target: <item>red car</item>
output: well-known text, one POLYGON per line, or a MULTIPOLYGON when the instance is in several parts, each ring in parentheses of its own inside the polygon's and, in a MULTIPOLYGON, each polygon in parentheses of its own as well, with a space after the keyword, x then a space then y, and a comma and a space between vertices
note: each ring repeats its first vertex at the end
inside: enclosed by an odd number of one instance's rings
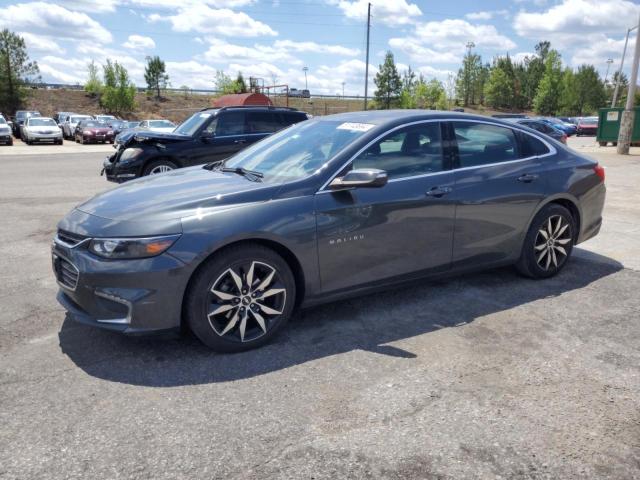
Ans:
POLYGON ((105 142, 113 143, 115 135, 113 129, 105 123, 99 122, 95 120, 84 120, 79 122, 74 132, 75 141, 82 144, 87 143, 107 143, 105 142))
POLYGON ((577 129, 576 134, 577 136, 584 135, 590 135, 595 136, 597 131, 598 125, 598 117, 585 117, 579 119, 577 125, 577 129))

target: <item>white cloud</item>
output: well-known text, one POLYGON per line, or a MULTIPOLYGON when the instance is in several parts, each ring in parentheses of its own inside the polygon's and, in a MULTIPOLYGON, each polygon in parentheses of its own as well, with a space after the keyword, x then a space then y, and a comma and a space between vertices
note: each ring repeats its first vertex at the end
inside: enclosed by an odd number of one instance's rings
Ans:
POLYGON ((462 54, 464 47, 462 49, 458 48, 454 51, 446 49, 439 51, 435 50, 424 45, 415 37, 407 37, 405 38, 391 38, 389 41, 389 46, 396 51, 399 51, 407 55, 413 62, 446 63, 459 63, 462 59, 462 54))
POLYGON ((428 79, 435 78, 443 82, 447 80, 450 74, 454 76, 457 74, 451 70, 441 69, 437 69, 433 67, 429 66, 416 66, 416 71, 421 74, 428 79))
POLYGON ((327 3, 337 6, 349 18, 361 21, 366 19, 367 13, 368 3, 372 3, 372 9, 373 23, 383 24, 391 26, 405 25, 415 23, 423 13, 417 4, 408 2, 407 0, 327 0, 327 3))
POLYGON ((166 16, 162 16, 155 13, 148 16, 148 20, 152 22, 165 21, 170 22, 174 31, 181 32, 195 32, 240 37, 276 36, 277 32, 266 24, 256 20, 243 12, 238 12, 228 9, 213 9, 203 4, 192 4, 178 9, 177 13, 166 16))
POLYGON ((171 82, 173 86, 178 87, 185 85, 191 88, 198 89, 214 89, 214 81, 216 69, 209 65, 192 60, 183 62, 166 62, 166 70, 171 82))
POLYGON ((640 11, 640 6, 630 1, 624 0, 565 0, 543 12, 528 12, 524 11, 517 14, 514 21, 514 28, 519 35, 534 38, 560 38, 565 37, 569 34, 579 34, 591 44, 591 39, 584 35, 591 33, 620 33, 626 31, 630 24, 636 20, 640 11))
POLYGON ((18 35, 24 39, 29 52, 54 53, 64 54, 66 50, 60 46, 57 42, 49 37, 37 35, 26 32, 18 32, 18 35))
MULTIPOLYGON (((582 48, 578 46, 575 51, 571 59, 571 65, 575 67, 584 64, 591 64, 600 70, 606 70, 606 59, 613 58, 615 67, 620 65, 619 64, 624 46, 624 39, 616 40, 609 38, 603 34, 598 34, 591 37, 588 45, 582 48)), ((627 67, 631 62, 628 55, 627 57, 627 67)))
POLYGON ((300 42, 289 40, 277 40, 274 44, 275 48, 288 50, 289 51, 327 54, 349 56, 355 56, 360 54, 360 49, 348 48, 343 46, 337 45, 320 44, 309 41, 304 41, 300 42))
POLYGON ((96 14, 106 13, 115 11, 119 1, 117 0, 57 0, 57 4, 71 9, 75 11, 81 11, 96 14))
POLYGON ((279 48, 275 48, 271 46, 256 44, 252 46, 247 46, 231 44, 221 40, 213 39, 208 39, 211 45, 208 50, 204 53, 203 58, 214 63, 232 62, 243 63, 263 62, 267 57, 271 62, 279 62, 300 63, 300 61, 292 56, 286 49, 279 48))
POLYGON ((511 56, 511 60, 515 63, 523 63, 527 57, 531 59, 537 55, 533 52, 518 52, 512 55, 511 56))
POLYGON ((145 36, 135 35, 130 35, 127 41, 122 44, 124 47, 133 50, 149 50, 154 49, 156 45, 153 39, 149 37, 145 36))
POLYGON ((8 28, 14 31, 26 31, 33 34, 51 36, 55 38, 81 39, 90 42, 108 43, 112 41, 112 34, 100 24, 84 13, 71 11, 56 4, 39 2, 10 5, 0 10, 0 27, 8 28))
POLYGON ((466 18, 470 20, 489 20, 493 18, 493 12, 489 11, 482 11, 478 12, 472 12, 465 15, 465 19, 466 18))
POLYGON ((83 83, 85 79, 83 77, 68 73, 68 70, 62 71, 46 63, 40 62, 39 67, 41 75, 46 76, 48 80, 54 79, 53 80, 61 83, 70 84, 83 83))
POLYGON ((467 42, 472 41, 475 43, 477 48, 485 49, 510 50, 516 48, 516 44, 509 38, 499 33, 494 25, 482 25, 472 24, 464 20, 454 19, 448 19, 441 21, 434 21, 416 25, 416 34, 418 38, 423 44, 428 45, 435 50, 450 50, 459 51, 464 49, 467 42))

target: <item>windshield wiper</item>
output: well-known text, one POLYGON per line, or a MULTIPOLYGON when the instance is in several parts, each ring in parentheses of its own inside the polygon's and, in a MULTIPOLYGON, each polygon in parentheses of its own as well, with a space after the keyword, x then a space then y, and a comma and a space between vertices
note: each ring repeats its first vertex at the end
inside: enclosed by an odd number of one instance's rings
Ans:
POLYGON ((219 171, 231 173, 235 173, 243 176, 250 180, 255 181, 260 181, 264 176, 264 174, 260 172, 247 169, 243 167, 222 167, 219 171))

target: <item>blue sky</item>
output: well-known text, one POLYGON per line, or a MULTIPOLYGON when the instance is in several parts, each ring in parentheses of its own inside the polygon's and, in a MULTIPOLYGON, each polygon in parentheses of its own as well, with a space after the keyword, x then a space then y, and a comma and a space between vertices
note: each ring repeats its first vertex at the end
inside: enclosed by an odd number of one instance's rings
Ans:
MULTIPOLYGON (((263 78, 266 84, 287 83, 292 87, 305 88, 304 66, 308 67, 308 87, 314 93, 341 94, 343 81, 346 94, 362 94, 364 89, 366 0, 83 0, 48 2, 15 2, 2 0, 0 12, 0 25, 24 35, 31 57, 38 61, 44 81, 82 84, 86 77, 86 65, 92 59, 101 64, 108 57, 124 63, 137 85, 143 85, 144 58, 148 55, 159 55, 166 63, 172 86, 188 85, 193 88, 213 88, 215 71, 220 69, 234 76, 240 69, 244 75, 263 78)), ((608 57, 614 60, 612 71, 619 63, 627 28, 637 22, 640 4, 626 0, 507 0, 470 1, 373 0, 370 60, 371 80, 386 50, 393 50, 401 71, 408 65, 428 78, 435 77, 444 81, 458 69, 467 42, 472 41, 485 60, 508 53, 516 60, 531 54, 538 40, 549 40, 561 53, 565 63, 574 67, 584 63, 594 63, 604 77, 608 57)), ((625 70, 629 71, 630 55, 625 70)))

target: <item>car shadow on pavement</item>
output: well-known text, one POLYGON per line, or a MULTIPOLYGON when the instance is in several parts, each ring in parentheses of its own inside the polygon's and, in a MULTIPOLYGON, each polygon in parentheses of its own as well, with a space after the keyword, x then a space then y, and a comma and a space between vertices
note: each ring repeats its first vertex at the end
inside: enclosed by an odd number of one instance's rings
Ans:
POLYGON ((63 353, 88 374, 105 380, 135 385, 164 387, 234 381, 265 374, 321 358, 360 349, 378 354, 411 359, 417 355, 387 343, 422 335, 445 328, 453 328, 470 323, 481 317, 582 288, 623 268, 621 264, 609 258, 577 248, 571 262, 559 276, 541 281, 522 278, 509 268, 497 269, 439 281, 421 281, 380 293, 312 308, 298 313, 272 343, 258 349, 238 354, 218 354, 209 350, 190 334, 171 338, 145 337, 131 337, 78 324, 66 317, 59 333, 59 342, 63 353))

